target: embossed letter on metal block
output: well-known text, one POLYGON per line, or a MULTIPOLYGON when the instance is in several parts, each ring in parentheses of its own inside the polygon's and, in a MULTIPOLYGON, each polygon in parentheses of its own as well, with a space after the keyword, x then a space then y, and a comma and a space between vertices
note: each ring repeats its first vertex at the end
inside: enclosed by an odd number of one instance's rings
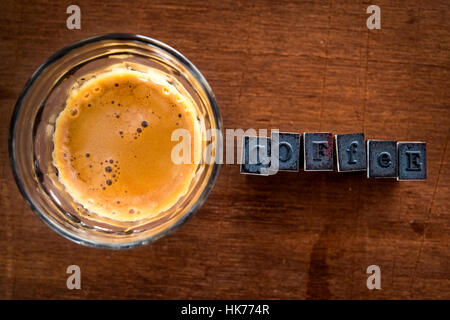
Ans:
POLYGON ((365 171, 367 167, 366 145, 363 133, 357 133, 353 134, 341 134, 335 136, 336 145, 336 149, 337 165, 338 172, 353 171, 365 171))
POLYGON ((274 142, 274 138, 276 134, 278 134, 279 148, 279 171, 299 171, 299 166, 300 161, 299 156, 299 152, 301 143, 300 134, 295 133, 278 132, 280 133, 272 133, 271 148, 275 148, 274 142))
POLYGON ((426 143, 422 142, 399 142, 397 145, 398 149, 398 153, 399 173, 398 180, 427 180, 426 159, 426 143))
POLYGON ((243 136, 242 161, 240 171, 243 174, 266 175, 262 173, 261 168, 270 168, 271 146, 271 139, 267 137, 243 136))
POLYGON ((367 175, 368 178, 398 178, 398 164, 397 141, 389 141, 367 140, 367 154, 368 158, 367 165, 368 166, 367 175))
POLYGON ((332 133, 304 133, 303 137, 304 155, 304 171, 333 171, 333 138, 332 133))

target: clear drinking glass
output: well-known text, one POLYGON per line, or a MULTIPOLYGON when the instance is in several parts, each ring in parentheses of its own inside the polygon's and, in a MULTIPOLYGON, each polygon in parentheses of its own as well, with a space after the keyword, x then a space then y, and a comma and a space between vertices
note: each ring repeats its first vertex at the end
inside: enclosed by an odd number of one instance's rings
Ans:
MULTIPOLYGON (((58 183, 56 168, 52 165, 53 137, 57 115, 63 110, 71 88, 84 80, 83 76, 119 64, 138 71, 144 70, 149 67, 160 69, 177 80, 191 96, 197 107, 203 128, 222 131, 221 116, 212 90, 197 68, 181 54, 172 48, 158 41, 144 36, 129 34, 108 34, 87 39, 73 44, 54 54, 37 70, 26 84, 16 104, 11 122, 9 144, 10 157, 16 182, 22 194, 37 215, 54 230, 63 236, 77 243, 98 248, 121 249, 131 248, 150 243, 167 234, 181 225, 194 214, 206 199, 214 184, 221 166, 216 161, 200 164, 188 192, 170 209, 147 220, 135 222, 120 222, 100 217, 83 209, 58 183)), ((213 140, 208 146, 213 152, 219 148, 217 140, 213 140)))

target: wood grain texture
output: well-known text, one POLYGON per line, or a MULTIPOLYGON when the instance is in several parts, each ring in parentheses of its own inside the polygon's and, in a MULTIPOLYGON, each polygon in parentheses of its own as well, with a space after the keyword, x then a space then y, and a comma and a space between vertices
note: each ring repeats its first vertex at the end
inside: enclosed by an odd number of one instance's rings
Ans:
POLYGON ((367 1, 147 1, 76 1, 82 12, 82 29, 73 31, 66 29, 66 8, 72 2, 2 0, 0 4, 1 19, 0 82, 0 298, 71 298, 115 298, 286 299, 450 299, 450 200, 450 92, 449 88, 450 48, 450 5, 448 1, 375 1, 381 7, 382 29, 370 31, 365 26, 367 1), (224 165, 212 194, 195 216, 175 233, 149 246, 127 251, 114 252, 85 248, 62 238, 42 223, 31 211, 19 193, 12 176, 7 149, 9 122, 15 102, 26 81, 40 64, 55 51, 73 42, 94 35, 112 32, 126 32, 147 35, 169 44, 187 56, 200 70, 213 88, 221 110, 225 128, 276 128, 287 131, 330 131, 334 133, 363 132, 369 139, 423 140, 427 142, 428 180, 424 182, 404 182, 369 180, 360 174, 316 173, 280 173, 272 177, 241 176, 237 165, 224 165), (82 271, 82 290, 66 290, 66 266, 78 264, 82 271), (368 291, 366 267, 373 264, 380 265, 382 275, 381 290, 368 291))

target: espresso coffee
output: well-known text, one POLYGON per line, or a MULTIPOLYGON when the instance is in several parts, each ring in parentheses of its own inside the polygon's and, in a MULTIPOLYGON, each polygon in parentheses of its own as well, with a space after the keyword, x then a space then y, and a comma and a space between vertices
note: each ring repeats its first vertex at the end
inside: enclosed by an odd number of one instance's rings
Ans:
MULTIPOLYGON (((134 221, 158 215, 173 206, 188 190, 198 166, 194 162, 186 164, 177 164, 172 161, 171 156, 172 148, 179 142, 170 140, 174 130, 182 128, 187 130, 192 138, 201 137, 197 111, 191 98, 171 84, 162 72, 155 70, 147 72, 120 69, 102 73, 97 75, 71 91, 64 109, 57 118, 54 139, 53 165, 58 169, 59 181, 76 202, 80 204, 87 210, 100 216, 121 221, 134 221)), ((190 148, 194 150, 194 139, 190 148)))

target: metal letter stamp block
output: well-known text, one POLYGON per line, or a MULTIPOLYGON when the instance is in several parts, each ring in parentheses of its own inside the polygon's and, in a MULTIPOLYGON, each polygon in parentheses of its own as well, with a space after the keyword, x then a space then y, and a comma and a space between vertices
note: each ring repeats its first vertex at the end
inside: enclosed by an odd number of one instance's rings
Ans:
POLYGON ((398 152, 398 156, 399 174, 397 180, 427 180, 426 161, 426 143, 422 142, 397 142, 398 152))
MULTIPOLYGON (((300 136, 298 133, 294 133, 278 132, 278 144, 279 166, 278 170, 283 171, 299 171, 299 166, 300 161, 299 157, 300 151, 299 153, 301 142, 300 136)), ((277 133, 272 133, 272 137, 271 146, 272 149, 276 147, 274 138, 277 133)))
POLYGON ((367 167, 368 165, 367 176, 369 178, 398 178, 398 162, 397 141, 387 141, 367 140, 367 167))
POLYGON ((333 138, 332 133, 304 133, 303 145, 304 147, 304 171, 333 171, 333 138))
POLYGON ((336 147, 337 166, 338 172, 353 171, 365 171, 367 167, 366 147, 364 135, 363 133, 358 133, 354 134, 345 134, 335 135, 336 147))
POLYGON ((262 168, 270 168, 271 146, 271 139, 267 137, 244 136, 242 142, 243 140, 242 157, 242 161, 240 169, 241 174, 268 175, 263 173, 262 172, 262 168))

